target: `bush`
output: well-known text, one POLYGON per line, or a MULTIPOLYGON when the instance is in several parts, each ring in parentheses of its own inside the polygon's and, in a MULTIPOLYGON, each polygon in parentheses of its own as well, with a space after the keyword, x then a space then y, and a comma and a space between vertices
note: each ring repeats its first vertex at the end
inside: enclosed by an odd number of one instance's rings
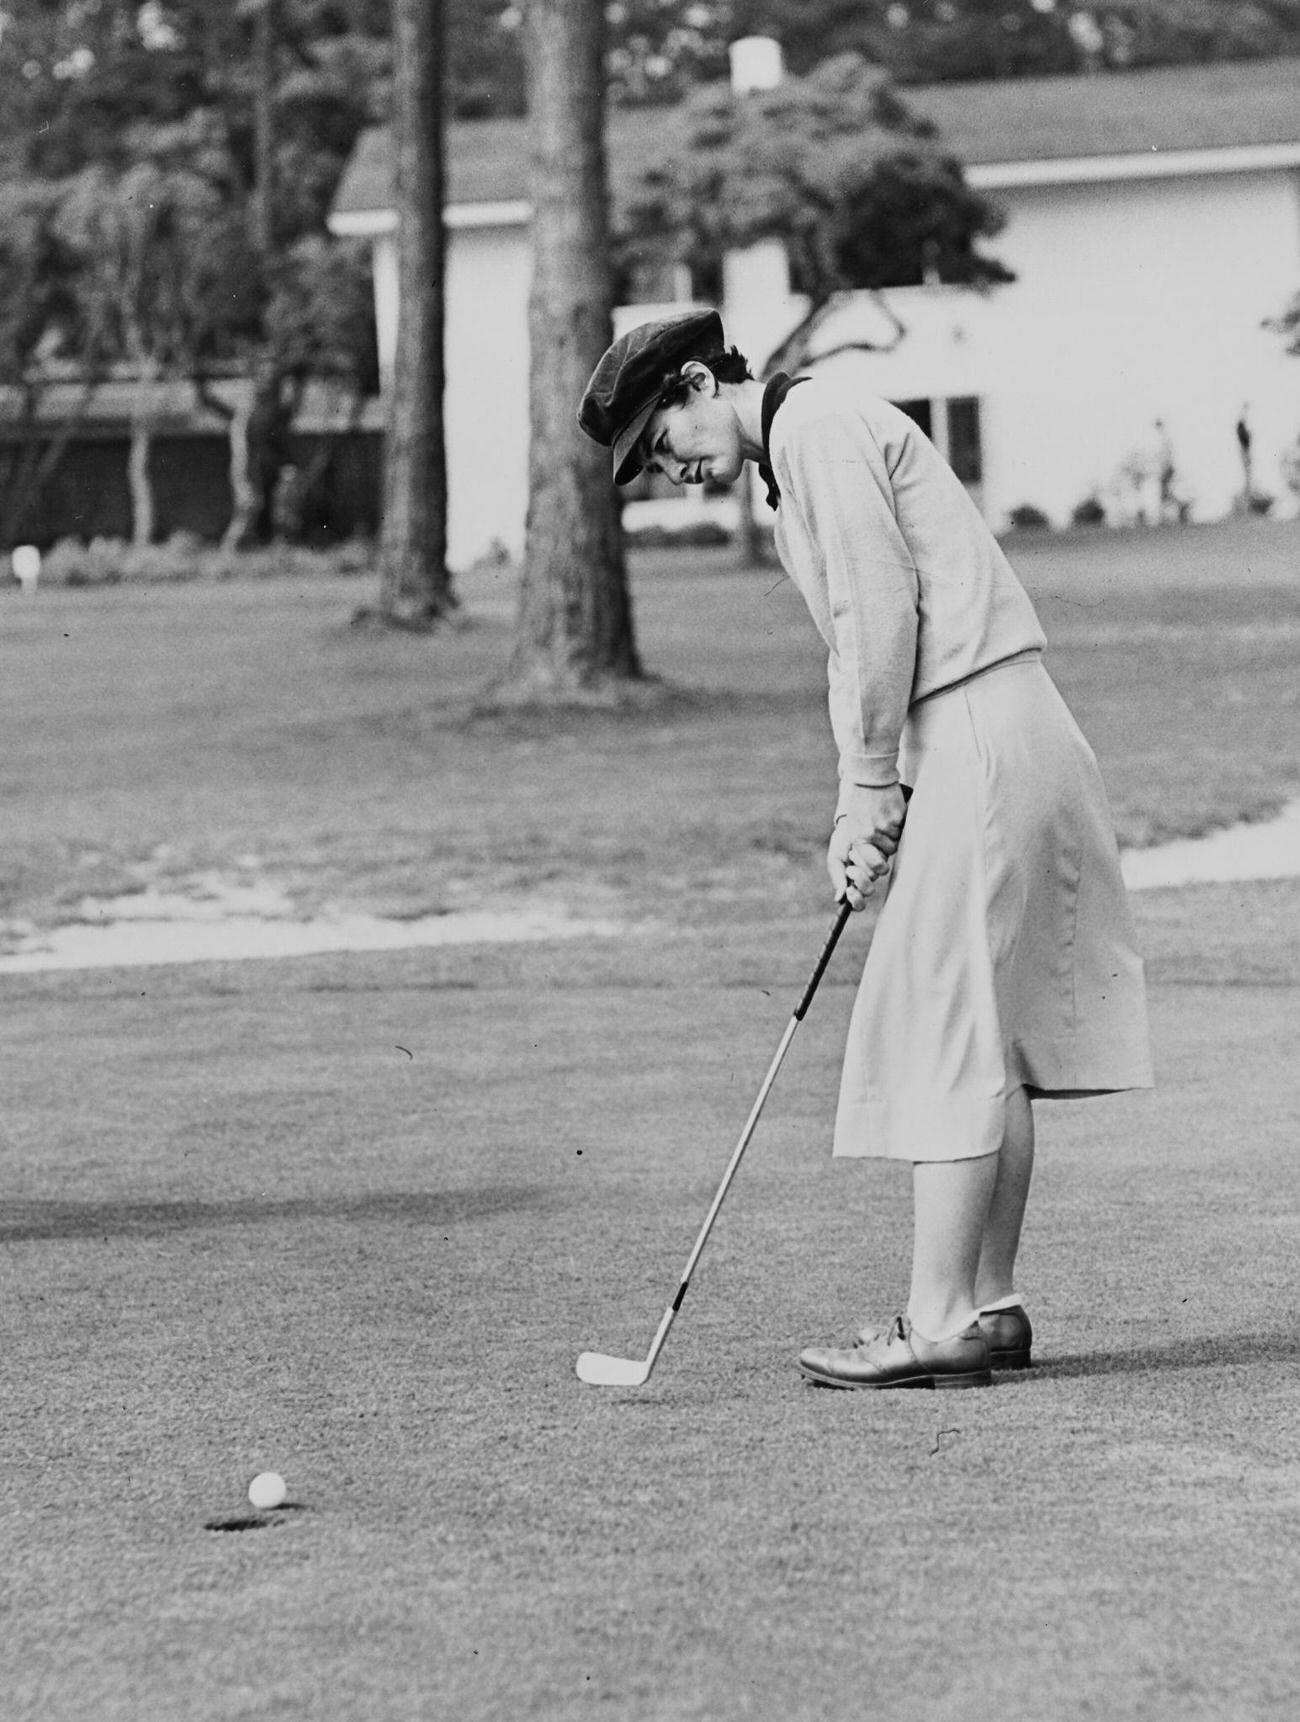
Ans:
POLYGON ((127 547, 119 541, 98 537, 87 543, 74 537, 58 540, 42 561, 41 578, 44 582, 77 587, 119 583, 122 578, 122 552, 127 547))
POLYGON ((1051 523, 1047 515, 1032 504, 1020 504, 1011 510, 1008 518, 1012 528, 1019 530, 1038 530, 1050 528, 1051 523))
POLYGON ((705 520, 678 527, 653 524, 627 531, 626 540, 629 547, 650 549, 669 548, 706 548, 726 545, 731 542, 731 533, 720 522, 705 520))
POLYGON ((1107 517, 1104 507, 1097 496, 1093 494, 1083 499, 1072 511, 1072 523, 1077 526, 1097 526, 1106 524, 1107 517))
POLYGON ((244 551, 227 551, 188 532, 177 532, 164 543, 137 547, 121 539, 96 538, 88 544, 77 538, 60 539, 45 553, 40 576, 45 583, 75 588, 134 583, 245 578, 262 579, 283 576, 369 575, 376 567, 375 547, 366 540, 350 539, 322 549, 276 543, 244 551))

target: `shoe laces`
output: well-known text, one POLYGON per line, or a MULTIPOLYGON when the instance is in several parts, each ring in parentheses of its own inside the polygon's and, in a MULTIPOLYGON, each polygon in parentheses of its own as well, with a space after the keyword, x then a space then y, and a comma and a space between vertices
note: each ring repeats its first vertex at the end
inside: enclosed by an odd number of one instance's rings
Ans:
POLYGON ((869 1321, 862 1324, 851 1342, 852 1348, 862 1348, 878 1340, 891 1341, 895 1339, 904 1340, 906 1336, 904 1319, 901 1314, 884 1324, 869 1321))

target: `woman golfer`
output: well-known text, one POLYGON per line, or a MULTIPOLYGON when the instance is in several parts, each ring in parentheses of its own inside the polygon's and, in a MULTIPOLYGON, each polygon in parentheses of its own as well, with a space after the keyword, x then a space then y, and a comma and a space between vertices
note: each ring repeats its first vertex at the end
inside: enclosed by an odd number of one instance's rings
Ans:
POLYGON ((829 712, 839 755, 839 794, 827 859, 835 895, 859 910, 886 872, 890 877, 850 1024, 834 1134, 835 1155, 896 1157, 913 1163, 914 1239, 911 1285, 905 1312, 842 1348, 807 1348, 798 1366, 814 1383, 847 1388, 984 1386, 995 1369, 1028 1366, 1033 1333, 1013 1276, 1035 1151, 1031 1101, 1151 1086, 1143 983, 1108 807, 1094 757, 1040 661, 1045 640, 1031 603, 963 486, 905 414, 857 387, 819 378, 755 381, 713 311, 641 325, 613 344, 596 367, 578 412, 583 430, 611 449, 616 483, 647 469, 678 483, 731 482, 754 460, 776 509, 776 547, 829 649, 829 712))

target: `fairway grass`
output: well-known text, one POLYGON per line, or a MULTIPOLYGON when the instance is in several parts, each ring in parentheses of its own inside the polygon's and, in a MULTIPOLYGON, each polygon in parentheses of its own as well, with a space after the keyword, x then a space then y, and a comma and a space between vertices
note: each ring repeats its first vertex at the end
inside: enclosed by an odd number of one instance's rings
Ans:
POLYGON ((81 997, 69 976, 28 983, 6 1014, 3 1495, 10 1606, 0 1650, 0 1682, 11 1718, 548 1718, 1134 1718, 1283 1716, 1300 1674, 1290 1616, 1300 1565, 1292 1268, 1296 1243, 1294 989, 1186 980, 1155 989, 1158 1093, 1039 1110, 1043 1146, 1021 1280, 1039 1329, 1037 1370, 968 1395, 834 1395, 805 1386, 793 1368, 799 1346, 896 1307, 906 1280, 907 1191, 900 1168, 827 1160, 828 1107, 860 943, 842 951, 791 1055, 653 1379, 636 1394, 584 1388, 572 1371, 581 1348, 643 1356, 797 987, 808 927, 769 945, 700 952, 702 975, 653 985, 584 984, 571 951, 567 975, 468 979, 444 954, 171 971, 157 998, 134 974, 81 997), (205 1524, 244 1513, 249 1478, 280 1469, 296 1509, 253 1533, 213 1533, 205 1524))
MULTIPOLYGON (((1041 1152, 1022 1265, 1040 1366, 970 1394, 832 1394, 799 1380, 796 1351, 898 1308, 906 1288, 909 1200, 904 1168, 827 1157, 838 1058, 870 923, 853 921, 799 1033, 651 1382, 637 1392, 589 1389, 573 1373, 581 1349, 644 1357, 829 917, 821 858, 831 771, 817 642, 777 576, 637 564, 644 651, 677 692, 640 718, 491 717, 474 709, 508 642, 508 592, 480 585, 470 626, 429 641, 350 630, 356 583, 63 594, 0 602, 5 917, 57 921, 87 893, 185 880, 206 866, 373 913, 545 902, 630 921, 626 938, 3 977, 0 1020, 0 1514, 7 1584, 0 1653, 3 1722, 582 1722, 1242 1722, 1294 1716, 1300 1703, 1297 1331, 1300 883, 1200 886, 1134 898, 1152 989, 1156 1093, 1038 1107, 1041 1152), (290 1507, 241 1532, 249 1480, 269 1468, 287 1477, 290 1507)), ((1262 574, 1217 584, 1196 570, 1286 539, 1248 531, 1147 535, 1162 558, 1187 541, 1187 580, 1136 581, 1143 537, 1099 541, 1060 601, 1047 594, 1079 547, 1027 547, 1020 561, 1053 633, 1053 667, 1098 751, 1121 823, 1134 841, 1270 811, 1298 792, 1294 661, 1300 609, 1279 552, 1262 574)))
MULTIPOLYGON (((700 919, 798 909, 818 890, 835 767, 825 707, 824 652, 796 592, 777 570, 736 571, 730 553, 654 554, 632 563, 642 657, 667 691, 653 711, 617 716, 484 712, 482 696, 509 656, 513 587, 507 571, 482 570, 465 579, 465 623, 431 638, 351 628, 362 582, 320 579, 0 594, 0 799, 0 920, 45 927, 77 918, 85 901, 131 891, 198 889, 206 875, 285 891, 305 915, 332 909, 405 918, 490 907, 518 896, 599 917, 700 919)), ((1300 524, 1241 523, 1236 527, 1026 541, 1012 549, 1050 631, 1049 665, 1100 757, 1122 842, 1143 845, 1272 815, 1300 793, 1296 665, 1300 652, 1300 524)))

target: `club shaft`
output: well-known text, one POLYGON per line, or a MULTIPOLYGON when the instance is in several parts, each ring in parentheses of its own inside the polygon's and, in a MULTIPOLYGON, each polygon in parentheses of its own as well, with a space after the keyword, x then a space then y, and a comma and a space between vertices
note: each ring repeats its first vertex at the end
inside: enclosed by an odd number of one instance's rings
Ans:
POLYGON ((647 1375, 652 1368, 683 1300, 693 1272, 752 1136, 793 1037, 810 1003, 851 912, 846 902, 840 908, 800 1000, 787 1025, 696 1240, 672 1301, 665 1310, 646 1361, 647 1375))
POLYGON ((754 1132, 769 1093, 801 1018, 792 1015, 707 1214, 684 1270, 673 1300, 666 1310, 647 1359, 647 1366, 651 1368, 684 1297, 695 1267, 706 1243, 724 1199, 754 1132))

